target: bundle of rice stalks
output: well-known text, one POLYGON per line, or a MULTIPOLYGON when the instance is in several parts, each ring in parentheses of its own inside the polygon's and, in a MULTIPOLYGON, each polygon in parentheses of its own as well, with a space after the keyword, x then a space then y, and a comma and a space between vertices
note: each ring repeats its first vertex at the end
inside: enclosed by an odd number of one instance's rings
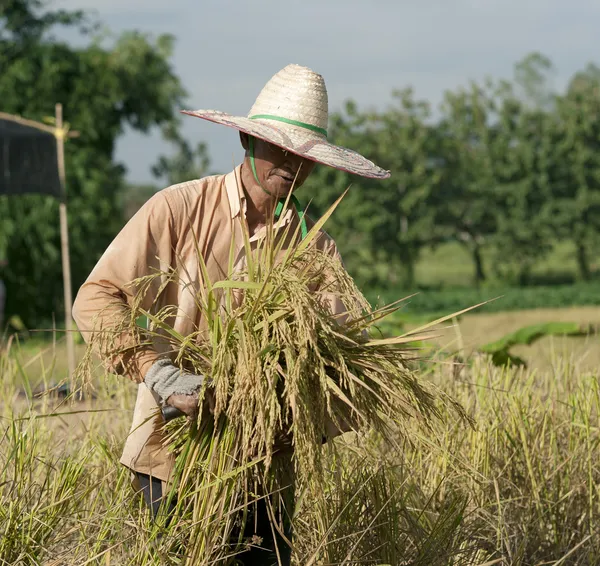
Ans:
MULTIPOLYGON (((214 399, 214 414, 202 411, 197 422, 180 421, 169 426, 169 442, 177 457, 171 497, 178 502, 163 539, 165 548, 174 541, 184 544, 188 564, 225 564, 255 541, 248 540, 248 524, 257 505, 266 505, 273 531, 288 539, 295 489, 302 489, 317 508, 324 505, 324 445, 332 446, 331 439, 343 431, 368 431, 396 439, 408 421, 417 419, 425 425, 438 416, 442 405, 452 405, 461 419, 465 416, 460 407, 428 383, 421 381, 409 363, 416 356, 410 343, 427 338, 421 331, 393 338, 377 338, 376 323, 399 307, 395 304, 374 312, 336 256, 319 245, 320 229, 338 205, 341 197, 303 239, 289 228, 276 230, 271 222, 264 239, 257 245, 244 233, 245 263, 233 269, 233 244, 228 278, 211 283, 201 253, 197 254, 204 288, 191 290, 207 325, 188 336, 181 336, 171 328, 176 306, 146 310, 138 300, 124 325, 142 341, 169 340, 178 365, 206 376, 199 403, 209 393, 214 399), (134 325, 142 314, 151 323, 146 331, 134 325), (347 312, 334 314, 331 304, 343 304, 347 312), (288 443, 292 450, 281 450, 288 443)), ((177 272, 157 273, 135 282, 139 297, 144 297, 157 278, 178 278, 177 272)), ((103 344, 105 355, 122 354, 103 344)))

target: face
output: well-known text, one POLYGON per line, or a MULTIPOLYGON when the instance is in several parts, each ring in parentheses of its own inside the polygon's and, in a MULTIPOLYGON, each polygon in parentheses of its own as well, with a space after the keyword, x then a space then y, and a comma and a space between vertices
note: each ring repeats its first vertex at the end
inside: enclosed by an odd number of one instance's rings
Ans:
MULTIPOLYGON (((285 197, 289 192, 298 188, 304 183, 314 168, 315 163, 260 139, 254 138, 254 152, 256 172, 261 185, 275 197, 285 197)), ((249 139, 248 135, 241 133, 242 145, 246 151, 245 164, 250 168, 249 145, 249 139)))

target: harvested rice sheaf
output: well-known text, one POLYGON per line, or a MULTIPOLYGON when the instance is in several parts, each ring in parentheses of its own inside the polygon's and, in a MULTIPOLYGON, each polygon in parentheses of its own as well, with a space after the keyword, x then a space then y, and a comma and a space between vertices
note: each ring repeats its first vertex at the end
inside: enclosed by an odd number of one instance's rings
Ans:
MULTIPOLYGON (((184 338, 169 330, 174 308, 168 307, 154 312, 141 308, 141 299, 134 304, 129 324, 144 314, 150 322, 147 332, 131 327, 142 339, 151 341, 155 333, 170 341, 178 364, 206 376, 201 401, 209 389, 215 400, 214 414, 203 411, 197 422, 180 421, 169 425, 169 445, 178 454, 172 494, 178 498, 174 517, 169 524, 169 537, 185 542, 188 564, 225 563, 247 546, 244 525, 258 499, 266 498, 274 526, 284 532, 284 523, 292 516, 294 489, 309 494, 315 506, 326 505, 324 445, 331 446, 331 440, 343 431, 356 431, 359 441, 364 430, 397 439, 408 421, 417 419, 425 425, 441 414, 444 406, 451 406, 460 418, 465 417, 460 407, 418 376, 411 362, 415 354, 410 344, 424 336, 412 336, 378 339, 375 324, 396 309, 394 305, 374 312, 336 256, 318 246, 319 230, 337 203, 302 240, 288 229, 276 231, 270 226, 262 243, 252 246, 246 234, 244 267, 235 269, 231 260, 229 278, 193 291, 208 326, 184 338), (333 315, 332 304, 344 304, 346 313, 333 315), (277 452, 287 442, 293 450, 277 452)), ((141 298, 156 278, 177 278, 177 272, 154 274, 136 283, 141 298)), ((203 259, 198 253, 202 281, 209 281, 203 259)))

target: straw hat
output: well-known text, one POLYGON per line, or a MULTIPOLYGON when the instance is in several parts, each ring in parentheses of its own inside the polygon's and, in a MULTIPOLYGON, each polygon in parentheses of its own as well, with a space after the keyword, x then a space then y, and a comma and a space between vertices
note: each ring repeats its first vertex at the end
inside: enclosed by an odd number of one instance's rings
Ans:
POLYGON ((262 90, 247 117, 235 116, 215 110, 182 111, 183 113, 234 128, 278 146, 310 160, 364 177, 382 179, 390 177, 390 173, 354 151, 331 144, 327 140, 328 110, 328 96, 323 77, 308 68, 293 64, 287 66, 271 78, 262 90))

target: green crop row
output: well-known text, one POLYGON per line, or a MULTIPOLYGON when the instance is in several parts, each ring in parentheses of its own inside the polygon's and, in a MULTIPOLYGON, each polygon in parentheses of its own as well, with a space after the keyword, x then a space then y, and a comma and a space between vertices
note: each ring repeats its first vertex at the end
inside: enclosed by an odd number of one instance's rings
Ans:
POLYGON ((580 283, 572 285, 557 286, 486 288, 459 288, 436 291, 407 291, 403 290, 367 291, 366 296, 372 304, 388 304, 401 298, 408 297, 402 307, 402 313, 409 315, 417 315, 434 313, 442 315, 460 311, 481 303, 490 301, 476 310, 480 312, 494 312, 531 309, 600 305, 600 289, 598 283, 580 283))

